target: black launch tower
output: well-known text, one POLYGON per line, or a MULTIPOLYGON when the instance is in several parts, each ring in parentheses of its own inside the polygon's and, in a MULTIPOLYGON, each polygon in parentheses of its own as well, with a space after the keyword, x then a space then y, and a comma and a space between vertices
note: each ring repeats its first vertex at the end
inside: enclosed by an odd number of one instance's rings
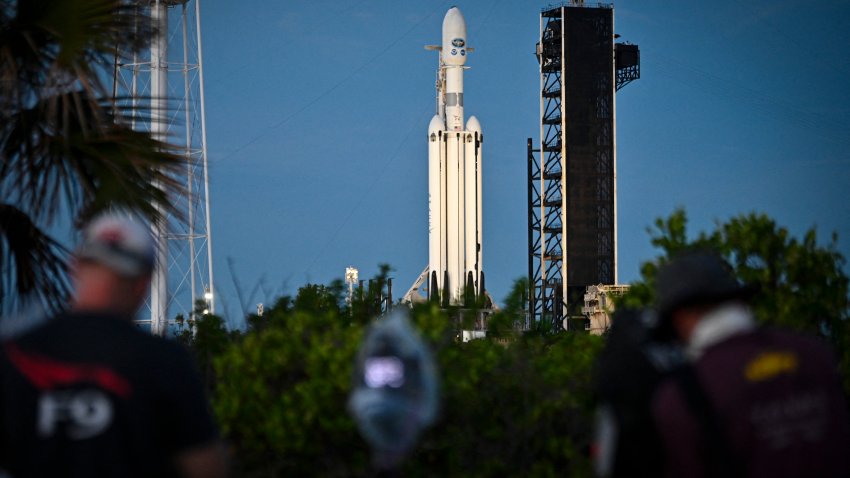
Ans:
POLYGON ((616 149, 615 92, 640 76, 640 59, 637 45, 615 42, 613 6, 609 4, 586 5, 579 0, 546 9, 540 13, 540 38, 536 49, 540 70, 540 119, 539 142, 528 139, 528 207, 529 327, 538 324, 571 328, 577 325, 563 319, 577 315, 587 285, 616 284, 616 149))

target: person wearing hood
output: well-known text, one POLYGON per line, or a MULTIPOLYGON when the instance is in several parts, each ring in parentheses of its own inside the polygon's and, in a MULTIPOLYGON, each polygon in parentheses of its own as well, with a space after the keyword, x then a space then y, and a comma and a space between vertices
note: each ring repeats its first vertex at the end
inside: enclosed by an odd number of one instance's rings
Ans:
POLYGON ((665 476, 700 477, 722 476, 741 477, 850 477, 850 418, 846 399, 841 388, 837 362, 830 349, 822 340, 781 330, 758 326, 748 304, 757 289, 737 283, 729 265, 718 255, 710 251, 696 250, 680 254, 659 268, 655 285, 660 334, 680 343, 690 363, 660 386, 652 401, 653 416, 664 446, 665 476))

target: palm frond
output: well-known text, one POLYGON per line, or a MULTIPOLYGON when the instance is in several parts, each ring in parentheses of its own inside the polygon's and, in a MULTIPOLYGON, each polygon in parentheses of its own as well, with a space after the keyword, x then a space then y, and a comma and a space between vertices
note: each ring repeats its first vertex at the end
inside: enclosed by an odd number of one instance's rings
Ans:
POLYGON ((109 90, 101 80, 107 77, 115 59, 125 59, 145 49, 155 30, 145 9, 132 2, 117 0, 30 0, 13 2, 6 0, 0 3, 0 24, 4 28, 0 34, 0 80, 4 86, 15 86, 3 93, 4 100, 10 100, 16 109, 27 107, 41 98, 70 89, 81 89, 88 92, 90 97, 109 97, 109 90))
POLYGON ((104 82, 112 76, 114 62, 124 61, 145 50, 155 31, 144 3, 121 0, 0 0, 0 304, 32 296, 54 311, 66 299, 68 287, 65 266, 66 251, 47 233, 56 219, 68 216, 76 226, 105 208, 122 208, 142 214, 157 222, 167 217, 182 222, 182 211, 176 210, 174 196, 182 193, 186 162, 171 146, 131 127, 130 118, 149 124, 163 114, 151 115, 148 99, 114 99, 104 82))
POLYGON ((66 270, 68 251, 46 234, 32 221, 26 213, 12 205, 0 203, 0 310, 6 311, 18 309, 27 305, 32 301, 39 302, 47 311, 55 311, 62 308, 69 294, 69 287, 66 270))
POLYGON ((137 113, 122 111, 106 100, 92 101, 85 92, 76 91, 52 95, 32 107, 15 113, 0 128, 0 157, 5 159, 0 165, 4 200, 18 205, 36 221, 49 221, 64 209, 75 212, 75 220, 82 220, 108 206, 119 207, 140 212, 153 220, 161 219, 165 211, 180 216, 170 199, 181 192, 185 161, 182 156, 170 152, 171 147, 123 124, 120 115, 137 113))

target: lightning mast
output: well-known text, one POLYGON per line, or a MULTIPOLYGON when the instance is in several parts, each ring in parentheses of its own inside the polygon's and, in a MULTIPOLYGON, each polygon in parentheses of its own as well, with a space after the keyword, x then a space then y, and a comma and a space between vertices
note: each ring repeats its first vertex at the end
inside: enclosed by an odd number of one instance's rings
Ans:
POLYGON ((158 264, 152 278, 149 306, 150 318, 139 322, 150 323, 151 333, 166 336, 169 319, 181 314, 185 317, 193 317, 197 301, 202 301, 204 313, 215 313, 209 188, 200 12, 200 0, 136 0, 131 3, 138 9, 147 11, 155 27, 148 51, 134 56, 132 62, 115 64, 114 90, 116 99, 129 99, 132 106, 149 107, 150 117, 134 116, 131 121, 136 129, 149 132, 155 139, 169 143, 174 152, 186 158, 185 191, 181 197, 175 199, 175 209, 186 215, 183 221, 169 215, 159 223, 152 224, 153 234, 159 246, 158 264))

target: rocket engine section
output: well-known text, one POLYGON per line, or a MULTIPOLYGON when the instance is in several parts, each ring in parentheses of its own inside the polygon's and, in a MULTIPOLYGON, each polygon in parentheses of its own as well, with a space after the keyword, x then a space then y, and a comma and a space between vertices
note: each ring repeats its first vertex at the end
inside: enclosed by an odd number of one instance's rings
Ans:
POLYGON ((445 305, 469 305, 474 298, 485 294, 482 261, 482 154, 483 135, 479 121, 472 115, 464 126, 463 74, 469 49, 466 42, 466 23, 458 7, 451 7, 446 14, 442 26, 442 45, 427 48, 439 51, 439 66, 437 76, 437 113, 430 122, 428 133, 429 175, 429 264, 428 285, 429 299, 445 305))

